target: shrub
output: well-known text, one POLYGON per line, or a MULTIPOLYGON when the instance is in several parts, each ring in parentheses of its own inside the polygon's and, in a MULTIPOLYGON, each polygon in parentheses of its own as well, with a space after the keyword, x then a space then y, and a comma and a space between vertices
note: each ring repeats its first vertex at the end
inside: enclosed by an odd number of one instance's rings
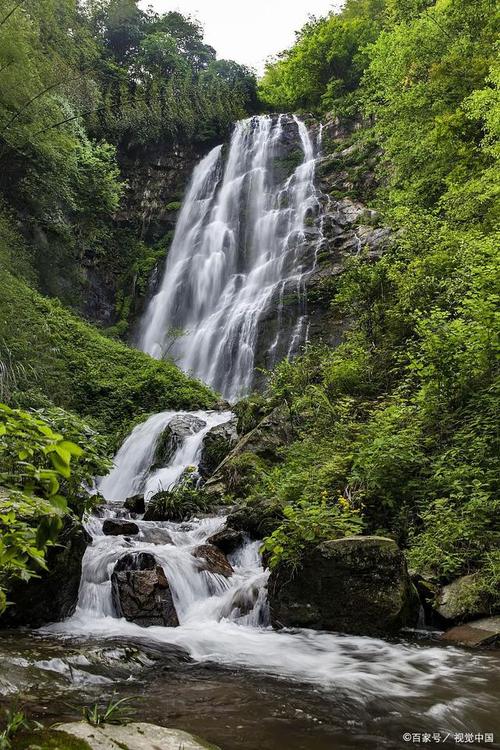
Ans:
POLYGON ((269 563, 271 569, 281 563, 294 567, 300 564, 300 557, 306 548, 328 540, 361 533, 364 524, 358 509, 352 507, 346 499, 342 497, 334 504, 328 504, 325 498, 315 502, 300 501, 296 506, 286 506, 283 511, 285 519, 275 531, 264 540, 262 549, 270 554, 269 563))

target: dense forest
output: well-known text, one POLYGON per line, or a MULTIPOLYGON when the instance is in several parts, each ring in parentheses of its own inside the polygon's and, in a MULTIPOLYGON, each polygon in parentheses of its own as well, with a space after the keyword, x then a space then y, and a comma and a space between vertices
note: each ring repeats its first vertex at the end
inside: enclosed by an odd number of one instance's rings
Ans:
POLYGON ((135 0, 117 0, 77 3, 73 0, 27 0, 18 3, 2 0, 0 7, 0 162, 0 399, 11 407, 37 409, 36 414, 2 411, 0 483, 7 494, 2 500, 0 555, 0 586, 15 576, 26 577, 43 562, 43 549, 55 539, 68 505, 81 517, 82 508, 76 488, 97 469, 94 462, 112 454, 134 420, 161 408, 192 408, 212 405, 216 398, 201 384, 188 379, 171 363, 157 362, 115 340, 120 326, 104 335, 77 317, 85 294, 84 273, 89 267, 101 278, 111 273, 118 280, 117 321, 122 313, 124 289, 145 284, 163 247, 147 246, 135 227, 120 226, 113 220, 126 187, 116 154, 149 143, 163 143, 166 149, 188 142, 202 146, 225 138, 235 120, 256 109, 256 81, 252 72, 232 61, 217 60, 215 50, 205 43, 199 23, 174 11, 162 16, 139 8, 135 0), (73 449, 60 434, 88 447, 70 481, 68 469, 73 449))
POLYGON ((298 34, 296 44, 268 66, 258 93, 269 108, 313 112, 319 119, 329 113, 363 124, 351 136, 359 162, 378 152, 376 175, 378 185, 369 202, 395 233, 390 249, 375 265, 359 255, 327 291, 335 312, 353 317, 353 327, 337 350, 313 345, 293 362, 283 362, 271 375, 270 390, 276 400, 284 400, 292 412, 298 437, 280 466, 262 476, 252 493, 292 507, 288 520, 265 544, 277 558, 295 556, 302 546, 360 518, 366 532, 391 533, 407 548, 411 567, 442 581, 469 573, 475 574, 464 594, 463 609, 498 608, 500 603, 498 389, 498 235, 499 203, 498 136, 499 124, 497 18, 490 0, 414 0, 347 0, 342 13, 311 21, 298 34))
MULTIPOLYGON (((198 22, 173 11, 162 15, 138 7, 136 0, 0 0, 0 396, 5 405, 0 413, 0 591, 16 578, 27 579, 43 562, 47 545, 53 544, 68 512, 80 518, 88 502, 81 485, 109 468, 109 458, 134 423, 163 408, 209 408, 218 397, 167 361, 156 361, 130 347, 130 281, 147 293, 149 276, 167 246, 145 240, 137 229, 116 221, 127 185, 120 168, 119 156, 158 142, 166 150, 193 143, 200 154, 228 138, 234 121, 259 112, 295 112, 317 122, 333 118, 350 125, 348 143, 359 164, 375 163, 375 179, 365 200, 392 234, 390 248, 374 263, 363 251, 348 260, 344 272, 328 282, 322 292, 331 313, 353 321, 336 349, 314 340, 295 359, 283 361, 269 374, 266 392, 243 399, 235 408, 246 431, 277 406, 285 405, 293 427, 293 439, 273 465, 247 455, 232 467, 231 502, 246 503, 264 516, 278 514, 279 523, 263 542, 271 565, 297 564, 304 549, 323 540, 354 533, 390 536, 405 550, 411 570, 438 584, 472 573, 460 603, 464 612, 496 612, 500 606, 500 559, 498 321, 499 115, 498 21, 493 0, 347 0, 341 12, 308 21, 293 46, 269 63, 258 85, 254 73, 236 62, 217 59, 198 22), (115 320, 101 330, 80 318, 87 271, 115 279, 115 320)), ((336 144, 324 138, 324 154, 335 154, 336 144)))

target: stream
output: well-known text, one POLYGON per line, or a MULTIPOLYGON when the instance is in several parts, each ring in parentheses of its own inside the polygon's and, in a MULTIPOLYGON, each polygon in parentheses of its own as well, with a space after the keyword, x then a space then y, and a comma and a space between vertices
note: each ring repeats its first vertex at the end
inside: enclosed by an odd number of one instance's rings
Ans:
MULTIPOLYGON (((274 632, 269 626, 266 597, 267 574, 259 557, 259 542, 246 541, 228 557, 235 572, 228 578, 205 570, 191 553, 224 525, 224 515, 202 517, 181 523, 135 520, 140 532, 133 536, 107 536, 102 533, 104 519, 129 517, 123 506, 124 497, 142 491, 149 493, 178 479, 187 466, 197 465, 206 431, 232 417, 230 412, 195 412, 196 426, 181 442, 167 467, 150 470, 157 438, 174 418, 191 416, 187 413, 163 412, 136 427, 117 454, 113 471, 98 486, 108 502, 86 521, 92 541, 85 554, 77 609, 71 618, 30 633, 6 633, 0 640, 0 696, 11 701, 15 696, 29 707, 30 715, 47 720, 77 717, 82 707, 112 696, 132 696, 139 718, 192 731, 228 750, 256 750, 403 747, 403 733, 483 733, 500 733, 500 721, 494 700, 500 689, 499 653, 475 653, 418 639, 416 633, 390 642, 372 638, 303 630, 274 632), (141 626, 117 617, 112 599, 111 576, 116 560, 130 552, 151 552, 166 572, 179 621, 179 627, 141 626)), ((494 747, 493 743, 481 740, 467 743, 469 747, 494 747)))

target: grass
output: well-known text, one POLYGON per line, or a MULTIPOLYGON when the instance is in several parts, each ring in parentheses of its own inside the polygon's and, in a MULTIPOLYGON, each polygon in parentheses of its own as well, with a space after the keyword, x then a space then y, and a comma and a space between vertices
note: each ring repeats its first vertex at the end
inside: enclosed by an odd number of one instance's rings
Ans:
POLYGON ((0 361, 5 362, 4 388, 8 386, 11 405, 42 407, 54 404, 75 412, 92 421, 102 434, 125 436, 131 422, 139 416, 166 409, 195 409, 212 407, 216 397, 206 386, 182 373, 173 363, 155 360, 144 354, 106 336, 65 309, 58 301, 44 297, 22 280, 6 271, 0 274, 0 361))

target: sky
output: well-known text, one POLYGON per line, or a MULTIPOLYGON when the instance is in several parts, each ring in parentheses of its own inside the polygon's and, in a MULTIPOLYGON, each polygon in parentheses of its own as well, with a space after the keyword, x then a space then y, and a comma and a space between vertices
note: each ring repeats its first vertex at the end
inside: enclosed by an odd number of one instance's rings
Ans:
POLYGON ((310 15, 323 15, 340 6, 342 0, 143 0, 140 5, 144 8, 150 5, 159 13, 175 10, 196 16, 205 28, 205 41, 216 49, 219 58, 232 59, 257 69, 259 73, 263 72, 266 58, 277 53, 290 46, 294 40, 294 32, 302 27, 310 15))

